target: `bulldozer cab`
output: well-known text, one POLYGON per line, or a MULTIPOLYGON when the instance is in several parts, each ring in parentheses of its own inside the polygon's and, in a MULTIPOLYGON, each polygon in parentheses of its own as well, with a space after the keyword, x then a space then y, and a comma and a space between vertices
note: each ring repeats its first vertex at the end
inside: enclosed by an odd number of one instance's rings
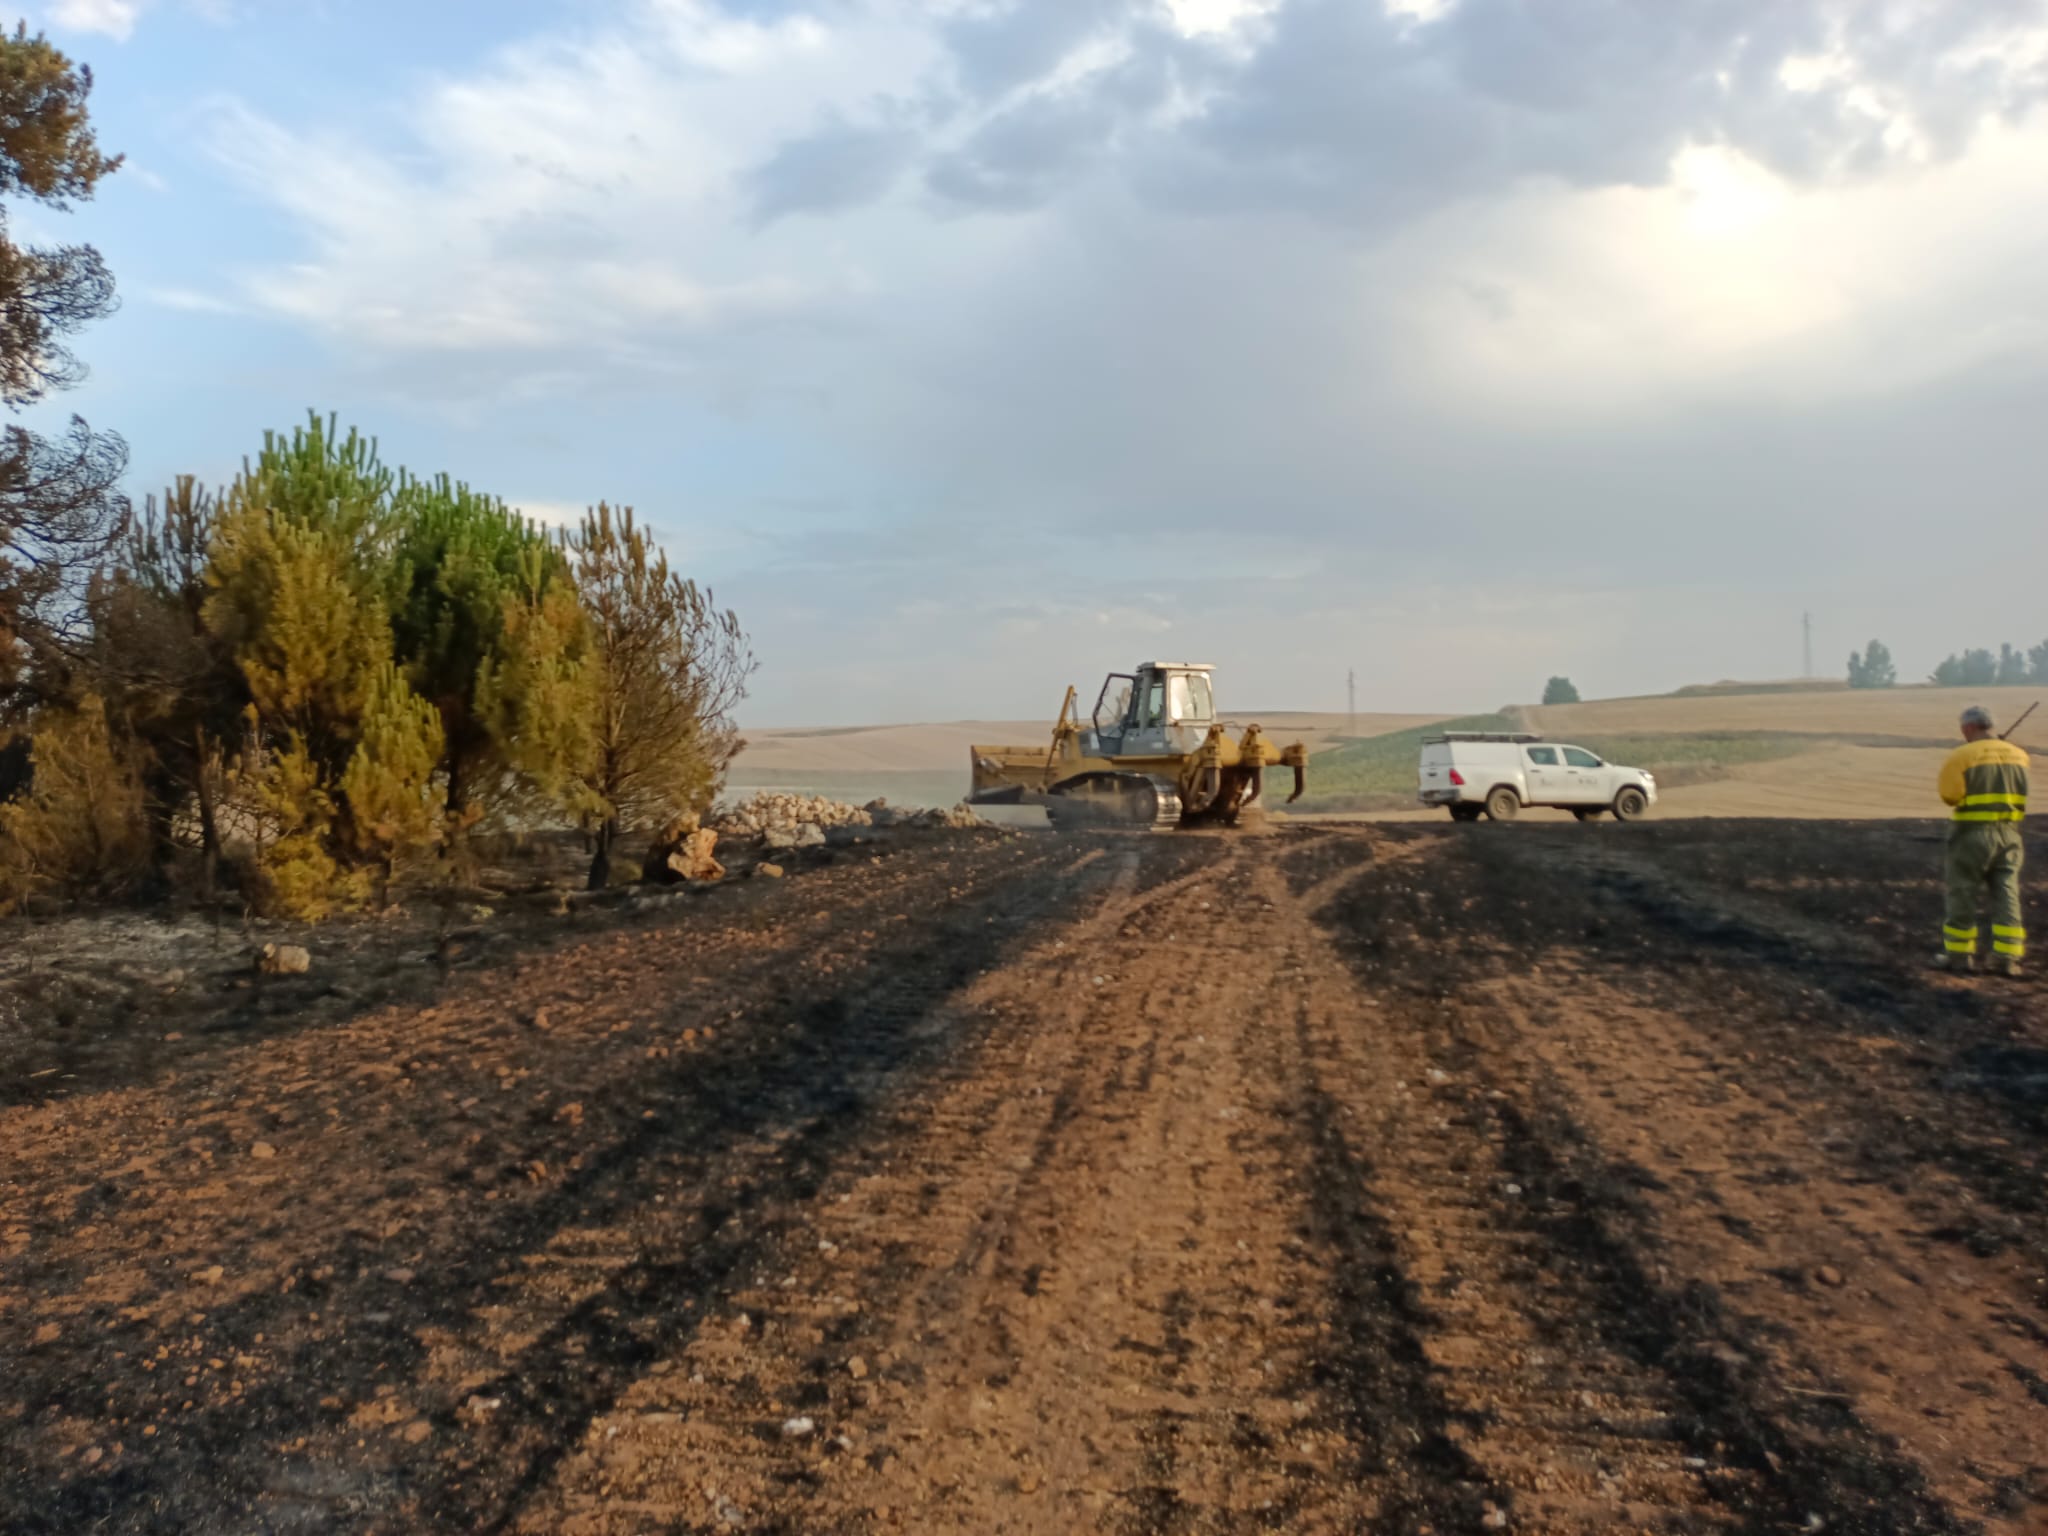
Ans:
POLYGON ((1106 680, 1096 702, 1088 751, 1105 758, 1182 755, 1198 748, 1216 719, 1209 665, 1152 663, 1142 664, 1133 674, 1111 674, 1106 680))

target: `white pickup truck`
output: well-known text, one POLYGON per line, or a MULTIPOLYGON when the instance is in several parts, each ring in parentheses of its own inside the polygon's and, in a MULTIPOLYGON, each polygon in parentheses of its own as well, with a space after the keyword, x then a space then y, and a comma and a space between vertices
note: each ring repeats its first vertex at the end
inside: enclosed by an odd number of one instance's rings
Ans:
POLYGON ((1526 805, 1570 809, 1581 821, 1592 820, 1611 810, 1619 820, 1632 821, 1644 816, 1657 797, 1654 776, 1645 770, 1608 763, 1586 749, 1527 734, 1450 732, 1424 738, 1420 757, 1418 798, 1424 805, 1447 808, 1456 821, 1476 820, 1483 814, 1497 821, 1511 820, 1526 805))

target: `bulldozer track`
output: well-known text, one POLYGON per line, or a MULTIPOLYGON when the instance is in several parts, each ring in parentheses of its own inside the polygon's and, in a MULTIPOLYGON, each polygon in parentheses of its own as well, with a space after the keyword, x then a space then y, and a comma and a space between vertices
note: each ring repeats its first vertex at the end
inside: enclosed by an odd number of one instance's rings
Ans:
POLYGON ((1070 780, 1054 788, 1045 799, 1048 820, 1056 829, 1089 831, 1109 828, 1170 830, 1182 824, 1183 804, 1175 783, 1163 778, 1124 773, 1101 773, 1070 780))
POLYGON ((1649 901, 1603 886, 1585 841, 1280 827, 1262 838, 998 838, 825 867, 449 985, 427 1008, 391 1008, 319 1036, 224 1044, 208 1070, 95 1087, 90 1099, 0 1109, 8 1203, 0 1239, 0 1524, 5 1530, 638 1533, 1176 1533, 1951 1533, 2023 1536, 2048 1515, 2048 1298, 2039 1294, 2048 1200, 2027 1193, 2048 1133, 2019 1097, 1986 1112, 1968 1064, 2048 1050, 2028 1009, 1870 971, 1882 944, 1797 953, 1772 916, 1813 896, 1723 889, 1713 858, 1673 847, 1649 901), (279 1146, 259 1177, 199 1162, 187 1187, 135 1169, 180 1168, 197 1140, 244 1146, 258 1127, 279 1146), (1662 934, 1707 926, 1725 952, 1666 969, 1644 963, 1662 934), (311 1098, 280 1126, 268 1107, 294 1082, 311 1098), (103 1215, 125 1199, 148 1218, 131 1231, 103 1215))

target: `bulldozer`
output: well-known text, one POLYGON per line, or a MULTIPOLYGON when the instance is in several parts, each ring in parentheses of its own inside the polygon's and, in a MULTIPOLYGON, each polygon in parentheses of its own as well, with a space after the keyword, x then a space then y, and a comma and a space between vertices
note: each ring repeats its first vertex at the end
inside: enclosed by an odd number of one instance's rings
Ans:
POLYGON ((1292 803, 1303 794, 1307 752, 1301 743, 1280 747, 1268 741, 1257 724, 1248 725, 1235 742, 1216 714, 1210 664, 1154 662, 1107 677, 1088 722, 1079 717, 1077 689, 1069 686, 1048 746, 971 746, 972 781, 969 804, 1041 805, 1055 827, 1094 826, 1153 828, 1237 823, 1240 814, 1259 800, 1267 767, 1293 768, 1292 803))

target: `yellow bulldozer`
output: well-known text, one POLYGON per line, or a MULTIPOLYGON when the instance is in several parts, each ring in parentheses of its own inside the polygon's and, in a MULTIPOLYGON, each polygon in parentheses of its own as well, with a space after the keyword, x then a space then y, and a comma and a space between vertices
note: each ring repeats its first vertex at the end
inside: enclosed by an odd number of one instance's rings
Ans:
POLYGON ((1129 674, 1110 674, 1087 723, 1079 717, 1076 690, 1069 686, 1049 746, 971 746, 972 778, 969 804, 1042 805, 1054 826, 1164 827, 1236 823, 1241 813, 1259 799, 1266 767, 1291 767, 1295 778, 1289 804, 1302 795, 1307 752, 1303 745, 1275 746, 1254 723, 1235 742, 1216 715, 1210 665, 1148 661, 1129 674))

